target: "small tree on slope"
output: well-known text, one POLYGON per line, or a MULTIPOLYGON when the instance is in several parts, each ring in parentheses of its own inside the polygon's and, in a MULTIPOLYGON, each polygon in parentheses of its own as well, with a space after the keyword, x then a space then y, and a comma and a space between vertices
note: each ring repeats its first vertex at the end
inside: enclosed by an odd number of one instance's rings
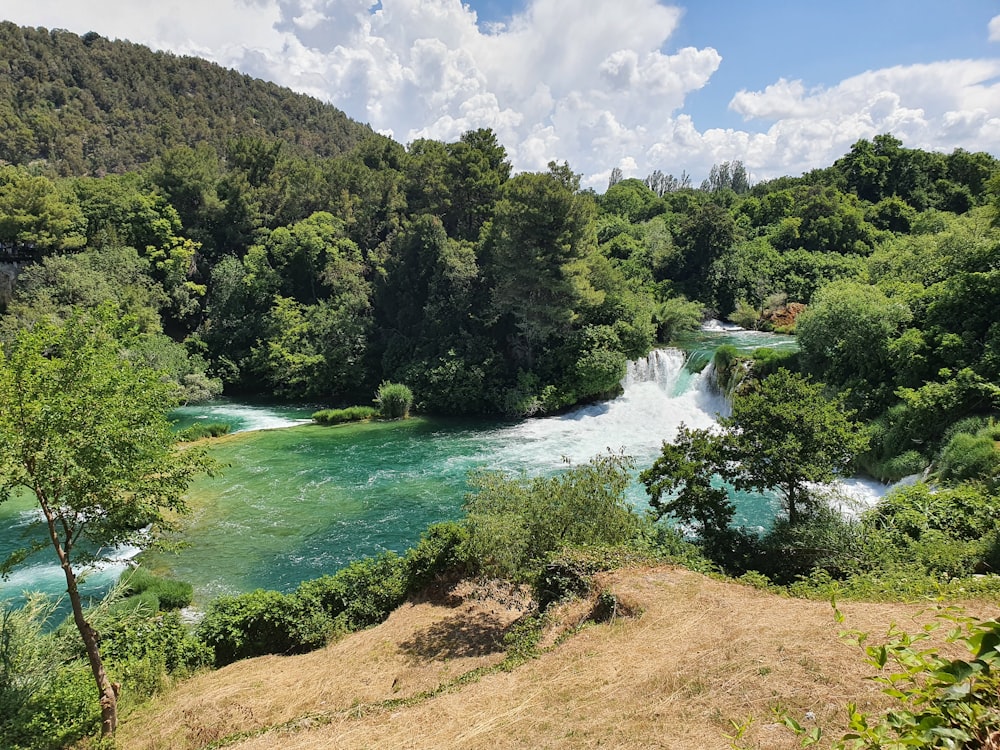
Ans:
POLYGON ((32 494, 40 507, 43 538, 34 541, 31 548, 12 555, 0 568, 4 574, 30 554, 51 544, 65 577, 74 620, 82 638, 99 693, 103 737, 114 733, 117 723, 117 690, 105 672, 96 631, 87 620, 78 586, 81 569, 115 546, 140 541, 143 527, 163 522, 164 511, 186 511, 182 496, 194 476, 210 466, 204 451, 178 450, 165 414, 175 402, 175 391, 158 373, 128 360, 126 343, 137 335, 108 308, 95 314, 75 313, 63 324, 42 322, 21 331, 0 353, 0 503, 17 491, 32 494))

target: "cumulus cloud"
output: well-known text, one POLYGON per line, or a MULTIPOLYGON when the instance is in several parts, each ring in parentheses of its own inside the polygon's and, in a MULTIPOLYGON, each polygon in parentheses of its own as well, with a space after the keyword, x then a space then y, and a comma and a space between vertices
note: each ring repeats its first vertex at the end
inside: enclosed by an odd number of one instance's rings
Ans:
POLYGON ((775 123, 764 133, 744 140, 754 155, 745 159, 749 164, 763 165, 769 176, 800 171, 828 163, 845 152, 856 140, 891 131, 909 147, 949 151, 960 146, 974 150, 1000 150, 996 136, 1000 122, 1000 108, 1000 60, 959 60, 928 64, 890 67, 848 78, 835 86, 807 89, 802 82, 781 80, 759 92, 739 91, 729 105, 747 120, 766 120, 775 123))
MULTIPOLYGON (((584 176, 584 184, 602 189, 615 165, 628 176, 644 176, 655 169, 678 174, 684 169, 699 181, 713 163, 741 158, 756 179, 801 172, 831 163, 858 139, 890 130, 912 147, 1000 151, 1000 89, 994 81, 1000 74, 1000 60, 964 60, 869 71, 828 87, 782 77, 760 90, 735 92, 729 107, 747 123, 744 128, 706 128, 683 111, 689 95, 705 87, 724 61, 714 47, 670 47, 683 18, 683 12, 658 0, 619 0, 614 3, 589 3, 583 13, 579 0, 529 0, 517 16, 485 24, 460 0, 174 0, 164 5, 123 4, 118 0, 7 0, 6 17, 19 23, 90 31, 206 58, 317 97, 404 143, 423 137, 452 141, 471 128, 493 127, 518 170, 544 169, 550 160, 565 161, 584 176)), ((1000 41, 999 15, 989 23, 990 40, 1000 41)))

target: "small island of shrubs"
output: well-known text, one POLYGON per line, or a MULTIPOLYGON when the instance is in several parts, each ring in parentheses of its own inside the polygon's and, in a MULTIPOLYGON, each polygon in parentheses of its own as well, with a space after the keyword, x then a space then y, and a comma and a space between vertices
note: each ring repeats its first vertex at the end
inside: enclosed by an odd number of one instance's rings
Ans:
POLYGON ((337 409, 325 409, 312 413, 312 419, 323 426, 365 421, 377 418, 389 420, 405 419, 409 417, 413 402, 413 393, 407 385, 385 382, 379 387, 375 400, 377 407, 360 405, 337 409))

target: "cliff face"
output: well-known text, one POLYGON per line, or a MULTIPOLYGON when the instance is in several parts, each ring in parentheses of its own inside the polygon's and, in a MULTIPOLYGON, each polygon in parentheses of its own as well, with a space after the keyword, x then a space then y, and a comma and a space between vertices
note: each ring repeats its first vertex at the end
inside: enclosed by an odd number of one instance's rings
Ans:
POLYGON ((797 317, 806 309, 807 305, 797 302, 790 302, 772 311, 767 311, 763 317, 776 329, 787 330, 793 328, 797 317))

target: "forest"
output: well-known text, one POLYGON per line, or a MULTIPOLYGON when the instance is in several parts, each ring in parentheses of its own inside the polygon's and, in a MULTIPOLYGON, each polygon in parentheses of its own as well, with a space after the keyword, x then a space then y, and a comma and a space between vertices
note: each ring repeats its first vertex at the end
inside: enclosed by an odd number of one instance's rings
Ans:
MULTIPOLYGON (((810 575, 858 580, 901 555, 931 578, 967 577, 1000 564, 995 492, 1000 478, 1000 170, 996 156, 957 149, 948 155, 908 147, 889 133, 858 141, 829 167, 752 185, 742 161, 718 163, 701 184, 660 170, 640 180, 614 172, 604 193, 582 189, 571 164, 552 162, 546 172, 513 174, 504 147, 490 129, 469 130, 457 141, 396 143, 315 100, 194 59, 153 52, 130 43, 0 23, 0 265, 5 270, 0 337, 5 346, 44 326, 78 326, 81 310, 125 320, 117 345, 127 361, 162 374, 177 402, 259 395, 335 408, 369 403, 381 383, 406 384, 420 413, 530 418, 616 395, 627 363, 711 318, 797 335, 798 354, 715 362, 737 400, 733 436, 746 436, 756 393, 801 394, 804 403, 821 398, 865 428, 843 465, 885 481, 933 472, 944 492, 918 484, 881 509, 868 529, 892 527, 882 547, 852 536, 805 503, 799 520, 793 483, 787 495, 788 523, 763 542, 727 533, 726 515, 706 515, 706 495, 657 506, 664 484, 696 490, 704 469, 729 465, 736 442, 709 445, 694 431, 645 476, 659 513, 702 524, 702 563, 738 576, 754 572, 781 586, 810 575), (795 556, 785 569, 766 569, 775 545, 827 552, 795 556)), ((601 504, 570 515, 601 517, 608 538, 585 528, 574 542, 608 544, 656 535, 616 503, 628 462, 605 456, 569 479, 535 483, 485 477, 465 527, 439 529, 405 556, 366 561, 291 595, 220 604, 206 619, 198 644, 172 619, 157 648, 163 667, 191 668, 272 651, 306 650, 341 632, 374 623, 432 572, 462 559, 464 565, 542 584, 540 561, 557 551, 525 525, 512 538, 506 520, 544 495, 577 502, 584 487, 601 504), (256 609, 283 613, 257 641, 236 642, 227 629, 256 609)), ((142 660, 123 630, 105 644, 122 659, 142 660)), ((693 553, 671 536, 664 549, 693 553)))

